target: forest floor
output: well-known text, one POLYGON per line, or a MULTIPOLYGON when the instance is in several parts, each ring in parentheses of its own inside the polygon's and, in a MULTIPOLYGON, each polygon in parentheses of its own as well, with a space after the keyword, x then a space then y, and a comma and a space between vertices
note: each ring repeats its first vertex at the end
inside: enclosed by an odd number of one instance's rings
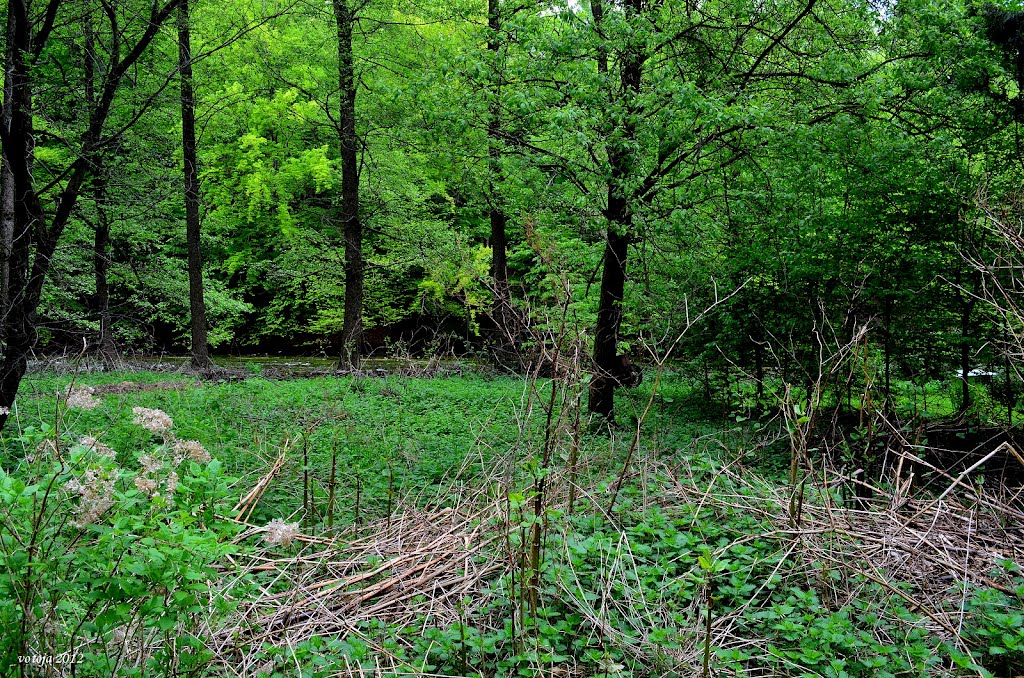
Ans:
POLYGON ((1020 675, 1024 670, 1024 510, 1018 494, 982 475, 929 468, 923 444, 897 445, 898 432, 870 437, 886 447, 881 472, 860 471, 849 451, 870 423, 831 443, 815 434, 812 412, 786 418, 708 399, 701 386, 674 374, 619 395, 619 428, 593 424, 579 406, 585 383, 488 375, 448 367, 446 371, 287 378, 277 374, 153 372, 66 374, 43 372, 27 378, 0 449, 0 506, 11 538, 1 539, 5 570, 0 573, 0 623, 12 629, 0 657, 77 652, 76 675, 791 676, 1020 675), (69 390, 81 394, 86 407, 64 407, 69 390), (159 409, 174 421, 167 424, 135 408, 159 409), (215 459, 210 461, 184 441, 198 441, 215 459), (31 564, 41 550, 50 564, 31 564))

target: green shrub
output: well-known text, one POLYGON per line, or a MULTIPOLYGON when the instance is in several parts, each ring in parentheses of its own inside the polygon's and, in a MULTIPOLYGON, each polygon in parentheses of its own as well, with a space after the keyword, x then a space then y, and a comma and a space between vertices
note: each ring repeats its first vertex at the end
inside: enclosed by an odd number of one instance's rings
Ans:
POLYGON ((128 676, 149 673, 186 673, 199 669, 211 658, 202 639, 212 613, 224 612, 229 606, 219 589, 216 565, 234 548, 229 539, 237 533, 237 525, 225 518, 228 481, 220 465, 196 442, 175 439, 170 418, 158 411, 136 408, 135 419, 161 439, 143 449, 118 453, 91 437, 76 438, 47 426, 24 430, 18 441, 29 452, 11 473, 0 471, 0 512, 5 528, 0 535, 0 614, 0 666, 17 666, 20 657, 70 655, 77 661, 76 676, 128 676))
MULTIPOLYGON (((1003 591, 989 588, 970 589, 963 608, 964 620, 963 636, 975 646, 974 655, 978 662, 996 675, 1003 676, 1015 676, 1024 673, 1024 589, 1024 580, 1018 580, 1019 584, 1011 595, 1003 591)), ((1019 567, 1007 562, 1009 568, 1019 573, 1019 567)))

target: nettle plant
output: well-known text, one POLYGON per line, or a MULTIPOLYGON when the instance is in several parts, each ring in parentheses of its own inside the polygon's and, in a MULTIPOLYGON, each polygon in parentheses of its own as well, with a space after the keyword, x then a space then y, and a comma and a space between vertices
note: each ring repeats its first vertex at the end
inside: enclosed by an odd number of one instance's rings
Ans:
MULTIPOLYGON (((10 473, 0 469, 0 560, 0 661, 0 666, 14 667, 44 656, 74 661, 77 676, 140 675, 153 672, 189 672, 212 659, 201 638, 209 635, 209 624, 229 607, 216 565, 234 549, 231 540, 241 528, 225 516, 230 508, 223 468, 198 442, 176 439, 171 418, 160 410, 134 408, 134 422, 152 432, 153 444, 146 449, 118 452, 92 437, 77 438, 54 427, 24 430, 17 442, 28 452, 10 473)), ((76 389, 65 400, 66 406, 89 410, 102 405, 88 389, 76 389)), ((41 667, 54 675, 67 669, 67 663, 41 667)), ((39 673, 39 667, 25 668, 21 672, 39 673)))

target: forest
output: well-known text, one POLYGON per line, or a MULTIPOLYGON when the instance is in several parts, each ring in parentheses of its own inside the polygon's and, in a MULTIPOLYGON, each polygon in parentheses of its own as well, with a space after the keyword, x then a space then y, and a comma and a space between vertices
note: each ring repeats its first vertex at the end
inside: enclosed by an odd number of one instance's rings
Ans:
POLYGON ((1024 672, 1024 241, 1024 5, 979 0, 6 0, 0 146, 0 676, 829 676, 1018 676, 1024 672))

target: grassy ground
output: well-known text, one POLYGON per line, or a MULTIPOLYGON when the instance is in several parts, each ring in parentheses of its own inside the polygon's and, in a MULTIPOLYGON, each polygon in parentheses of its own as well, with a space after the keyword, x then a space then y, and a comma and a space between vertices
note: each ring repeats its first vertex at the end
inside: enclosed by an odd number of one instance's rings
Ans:
MULTIPOLYGON (((512 416, 523 385, 506 379, 453 378, 443 381, 422 380, 327 378, 275 382, 256 377, 239 383, 189 383, 177 389, 139 391, 101 396, 104 406, 91 411, 68 411, 61 422, 67 429, 100 437, 117 450, 135 450, 149 437, 147 432, 132 424, 131 408, 139 406, 162 409, 174 419, 179 437, 199 440, 221 460, 229 474, 241 477, 264 472, 280 451, 287 450, 287 470, 266 498, 256 518, 287 517, 301 511, 303 464, 312 473, 311 489, 323 495, 335 450, 342 472, 338 474, 339 496, 353 495, 356 478, 361 476, 367 502, 362 508, 372 513, 384 492, 389 469, 393 470, 396 492, 435 484, 480 451, 481 441, 505 447, 514 443, 516 432, 503 426, 512 416)), ((30 425, 53 419, 55 399, 51 394, 68 387, 69 377, 30 380, 20 401, 19 422, 30 425)), ((85 376, 77 383, 151 382, 155 375, 148 373, 85 376)), ((182 381, 174 375, 158 375, 166 381, 182 381)), ((351 509, 337 513, 351 520, 351 509)))
POLYGON ((27 380, 2 444, 0 491, 8 534, 2 542, 6 573, 0 576, 0 622, 19 631, 8 636, 0 662, 29 651, 82 651, 76 675, 391 675, 569 676, 726 675, 842 676, 1015 675, 1024 665, 1024 582, 1019 573, 1021 543, 1007 528, 1020 523, 1020 503, 952 492, 940 502, 881 487, 870 510, 849 511, 834 479, 805 474, 797 487, 787 485, 790 438, 780 423, 753 424, 744 402, 710 402, 695 384, 669 377, 651 399, 651 382, 619 398, 622 428, 609 430, 578 417, 579 385, 531 384, 509 377, 359 377, 198 382, 192 376, 146 373, 80 375, 73 385, 92 387, 101 405, 89 411, 62 407, 72 376, 37 375, 27 380), (174 419, 173 438, 133 424, 135 407, 158 408, 174 419), (173 472, 170 460, 179 440, 198 440, 217 460, 207 465, 186 460, 173 472), (98 497, 76 487, 108 476, 111 505, 96 521, 81 518, 98 497), (81 435, 92 435, 117 452, 112 460, 73 443, 81 435), (237 500, 262 486, 243 507, 244 525, 232 521, 237 500))
MULTIPOLYGON (((360 485, 360 512, 364 520, 378 516, 386 507, 387 493, 404 496, 411 493, 431 497, 455 475, 468 482, 499 457, 517 459, 528 455, 542 433, 537 401, 547 382, 531 386, 519 378, 462 376, 439 379, 392 377, 330 377, 276 381, 256 377, 238 382, 203 382, 174 373, 131 372, 33 377, 25 381, 13 422, 20 428, 51 424, 59 415, 61 427, 78 435, 93 435, 117 450, 135 451, 149 441, 149 434, 132 423, 132 407, 161 408, 175 421, 178 438, 196 439, 215 454, 230 475, 242 478, 263 473, 281 451, 287 451, 285 471, 261 503, 253 519, 288 518, 302 513, 303 476, 309 474, 306 512, 323 513, 333 458, 336 466, 337 523, 354 523, 356 484, 360 485), (89 411, 59 407, 60 397, 71 386, 97 386, 103 406, 89 411)), ((713 409, 702 414, 678 386, 669 386, 658 400, 645 426, 644 445, 663 450, 690 446, 695 439, 711 434, 724 435, 713 409)), ((649 385, 624 396, 619 403, 624 420, 637 420, 650 396, 649 385)), ((587 438, 585 446, 621 448, 631 442, 627 430, 611 436, 587 438)), ((26 452, 10 442, 4 445, 6 465, 26 452)), ((596 462, 612 462, 605 453, 596 462)))

